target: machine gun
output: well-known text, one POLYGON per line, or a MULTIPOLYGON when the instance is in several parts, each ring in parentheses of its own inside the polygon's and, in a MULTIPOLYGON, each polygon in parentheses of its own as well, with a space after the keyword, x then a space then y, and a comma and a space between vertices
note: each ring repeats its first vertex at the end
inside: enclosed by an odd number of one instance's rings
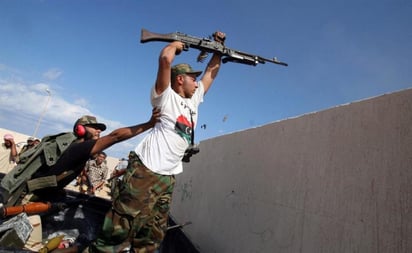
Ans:
POLYGON ((269 62, 285 66, 288 66, 288 64, 280 61, 275 57, 271 59, 266 58, 256 55, 251 54, 228 48, 229 47, 224 46, 223 41, 219 43, 219 38, 216 38, 216 33, 212 36, 216 39, 212 41, 212 38, 199 38, 182 33, 178 32, 165 34, 162 34, 151 32, 145 29, 141 29, 141 38, 140 42, 144 43, 152 41, 157 41, 168 42, 179 41, 185 44, 184 50, 186 51, 190 48, 194 48, 200 50, 201 52, 197 60, 201 62, 206 58, 208 53, 218 53, 222 55, 222 63, 232 62, 250 65, 255 66, 260 63, 260 64, 264 64, 265 62, 269 62))

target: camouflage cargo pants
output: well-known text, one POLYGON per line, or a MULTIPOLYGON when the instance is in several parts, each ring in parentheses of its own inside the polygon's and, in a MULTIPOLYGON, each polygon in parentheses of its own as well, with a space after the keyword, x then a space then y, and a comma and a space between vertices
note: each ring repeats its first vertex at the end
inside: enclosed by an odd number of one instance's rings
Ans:
POLYGON ((167 222, 175 179, 174 176, 165 176, 154 173, 145 167, 134 152, 128 164, 127 171, 114 194, 113 207, 106 215, 101 232, 98 237, 89 248, 89 252, 100 252, 109 253, 120 252, 129 246, 133 248, 136 253, 154 252, 160 245, 164 237, 167 226, 167 222))

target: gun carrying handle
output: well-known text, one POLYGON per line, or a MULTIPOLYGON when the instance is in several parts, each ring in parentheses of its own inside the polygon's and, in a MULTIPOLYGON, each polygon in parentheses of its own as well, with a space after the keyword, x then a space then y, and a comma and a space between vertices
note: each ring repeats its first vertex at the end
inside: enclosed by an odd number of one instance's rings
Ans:
POLYGON ((221 43, 223 45, 225 41, 226 37, 223 37, 219 36, 218 32, 216 32, 212 34, 214 40, 217 42, 221 43))

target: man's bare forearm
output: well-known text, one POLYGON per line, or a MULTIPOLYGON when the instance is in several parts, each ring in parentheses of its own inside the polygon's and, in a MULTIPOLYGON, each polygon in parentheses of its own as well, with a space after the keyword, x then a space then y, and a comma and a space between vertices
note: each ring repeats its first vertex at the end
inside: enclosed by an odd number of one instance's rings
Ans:
POLYGON ((138 135, 144 132, 153 127, 153 125, 151 122, 149 122, 144 123, 133 126, 116 129, 107 136, 113 139, 113 144, 125 140, 129 139, 138 135))
POLYGON ((16 145, 14 141, 12 141, 12 144, 10 148, 11 149, 10 152, 11 159, 14 161, 16 161, 18 153, 17 154, 17 150, 16 145))

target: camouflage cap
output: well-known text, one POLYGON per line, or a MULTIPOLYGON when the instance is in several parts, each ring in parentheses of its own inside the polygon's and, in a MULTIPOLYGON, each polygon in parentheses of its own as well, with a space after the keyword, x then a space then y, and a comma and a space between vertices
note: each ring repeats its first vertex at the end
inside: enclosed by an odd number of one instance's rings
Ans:
POLYGON ((75 126, 79 125, 88 126, 94 127, 101 130, 102 131, 106 130, 106 125, 102 123, 98 123, 96 117, 87 115, 84 115, 76 121, 75 126))
POLYGON ((201 76, 202 71, 197 71, 192 69, 192 68, 189 64, 181 63, 183 64, 178 64, 173 66, 171 70, 171 77, 173 81, 177 75, 186 74, 194 74, 197 78, 200 74, 201 76))

